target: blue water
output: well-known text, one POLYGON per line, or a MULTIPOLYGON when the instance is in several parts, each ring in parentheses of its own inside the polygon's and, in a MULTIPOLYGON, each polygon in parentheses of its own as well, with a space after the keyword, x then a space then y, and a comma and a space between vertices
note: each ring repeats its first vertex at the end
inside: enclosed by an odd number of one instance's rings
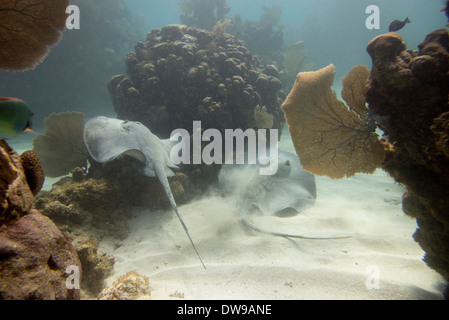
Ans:
MULTIPOLYGON (((282 22, 285 26, 284 33, 284 43, 288 45, 301 40, 305 41, 311 59, 319 69, 332 63, 336 66, 337 72, 336 80, 340 78, 355 65, 360 63, 370 67, 372 62, 365 50, 366 46, 372 38, 388 31, 389 24, 394 20, 398 19, 403 20, 408 16, 412 22, 399 32, 410 49, 416 49, 418 44, 422 42, 427 34, 434 30, 442 28, 448 23, 445 15, 440 11, 444 5, 444 0, 305 0, 226 0, 231 9, 228 16, 240 15, 243 19, 258 20, 262 12, 262 6, 280 6, 282 10, 282 22), (380 30, 368 30, 364 24, 368 16, 365 12, 368 5, 377 5, 380 10, 380 30)), ((131 10, 145 16, 147 29, 159 28, 167 24, 179 23, 180 12, 177 0, 125 0, 131 10)))

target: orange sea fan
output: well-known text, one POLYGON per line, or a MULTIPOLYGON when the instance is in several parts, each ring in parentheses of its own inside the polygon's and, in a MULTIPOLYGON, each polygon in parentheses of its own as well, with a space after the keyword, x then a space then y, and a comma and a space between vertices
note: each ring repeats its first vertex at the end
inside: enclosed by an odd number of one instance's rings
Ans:
POLYGON ((342 95, 350 107, 338 99, 335 91, 331 89, 335 74, 335 68, 332 64, 318 71, 299 73, 294 86, 282 106, 289 128, 295 148, 304 169, 314 174, 321 175, 326 175, 334 179, 353 176, 357 173, 372 173, 379 167, 385 156, 384 148, 375 132, 376 126, 368 117, 368 110, 365 105, 366 83, 369 76, 369 70, 363 66, 357 66, 348 73, 343 82, 344 86, 342 95))

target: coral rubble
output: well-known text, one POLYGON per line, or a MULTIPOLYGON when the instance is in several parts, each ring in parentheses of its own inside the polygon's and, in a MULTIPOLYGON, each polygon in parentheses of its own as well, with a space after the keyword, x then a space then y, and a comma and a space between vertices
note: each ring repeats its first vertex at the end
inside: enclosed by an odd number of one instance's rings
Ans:
POLYGON ((150 290, 149 279, 146 277, 141 275, 134 271, 132 271, 127 273, 119 278, 109 287, 103 290, 98 297, 99 300, 139 300, 145 299, 147 300, 151 298, 151 294, 150 290))
POLYGON ((371 114, 385 134, 392 147, 387 152, 382 167, 398 181, 407 187, 408 193, 404 200, 404 211, 417 219, 418 228, 413 237, 426 253, 424 260, 428 265, 449 280, 449 155, 448 151, 449 131, 449 106, 448 102, 449 88, 449 35, 447 30, 441 29, 429 34, 424 41, 418 46, 419 50, 407 50, 399 34, 389 33, 374 38, 366 48, 373 61, 367 97, 371 114))

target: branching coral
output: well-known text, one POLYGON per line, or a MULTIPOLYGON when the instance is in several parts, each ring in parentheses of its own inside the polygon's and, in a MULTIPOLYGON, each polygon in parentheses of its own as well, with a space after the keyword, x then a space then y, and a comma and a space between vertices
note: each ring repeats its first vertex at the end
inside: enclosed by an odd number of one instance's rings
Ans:
POLYGON ((263 12, 258 21, 251 21, 247 19, 243 20, 239 15, 234 16, 233 22, 229 27, 228 32, 235 35, 246 43, 251 52, 261 60, 263 64, 273 64, 274 61, 279 66, 281 65, 284 36, 283 31, 283 25, 280 24, 280 20, 282 11, 279 6, 266 7, 262 7, 263 12))
POLYGON ((309 62, 307 56, 307 49, 303 40, 296 43, 287 47, 284 52, 283 56, 284 78, 283 79, 284 84, 289 87, 290 90, 295 81, 296 75, 300 72, 312 71, 314 68, 314 64, 309 62))
POLYGON ((64 29, 67 16, 66 9, 70 0, 2 0, 0 4, 0 68, 8 70, 21 70, 34 69, 48 55, 50 46, 57 44, 62 36, 61 31, 64 29))
POLYGON ((219 20, 224 20, 226 16, 230 11, 230 7, 226 4, 226 0, 181 0, 179 5, 182 13, 180 18, 182 24, 199 28, 211 31, 214 26, 219 20))
POLYGON ((88 153, 83 140, 84 114, 77 112, 63 112, 65 113, 53 114, 45 120, 46 127, 46 131, 45 135, 37 136, 33 142, 33 149, 38 155, 41 161, 42 166, 46 175, 50 177, 56 177, 68 174, 73 169, 77 167, 87 167, 88 153))
POLYGON ((216 37, 220 37, 224 36, 225 32, 226 32, 226 28, 230 23, 233 20, 229 19, 226 19, 222 21, 218 21, 214 27, 212 32, 216 37))
POLYGON ((271 129, 273 126, 274 122, 274 118, 272 114, 268 113, 265 106, 261 108, 258 104, 254 109, 254 118, 256 122, 258 128, 263 129, 271 129))
POLYGON ((344 91, 350 108, 337 98, 336 93, 331 88, 334 79, 335 67, 331 65, 316 72, 306 72, 298 74, 296 82, 282 107, 285 114, 295 148, 304 169, 318 175, 326 175, 335 179, 352 176, 359 172, 366 173, 372 173, 379 167, 384 157, 384 148, 375 131, 375 125, 366 118, 368 111, 364 103, 366 91, 365 87, 369 73, 365 71, 366 67, 358 66, 349 73, 344 83, 345 87, 344 91))

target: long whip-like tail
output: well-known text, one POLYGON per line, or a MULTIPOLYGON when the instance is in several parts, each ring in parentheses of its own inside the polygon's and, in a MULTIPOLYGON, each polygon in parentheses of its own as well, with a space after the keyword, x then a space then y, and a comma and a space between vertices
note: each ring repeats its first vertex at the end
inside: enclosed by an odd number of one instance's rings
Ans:
POLYGON ((183 227, 189 239, 191 244, 199 259, 204 268, 205 269, 207 268, 206 267, 193 241, 189 233, 188 229, 181 216, 179 212, 175 201, 166 175, 164 174, 166 173, 156 166, 155 165, 155 170, 158 177, 165 191, 170 203, 183 227))
POLYGON ((242 221, 249 227, 256 231, 270 235, 283 237, 300 239, 315 240, 331 240, 344 239, 351 238, 351 236, 331 237, 312 237, 300 235, 291 234, 274 232, 268 231, 261 228, 257 226, 253 223, 247 218, 242 218, 242 221))

